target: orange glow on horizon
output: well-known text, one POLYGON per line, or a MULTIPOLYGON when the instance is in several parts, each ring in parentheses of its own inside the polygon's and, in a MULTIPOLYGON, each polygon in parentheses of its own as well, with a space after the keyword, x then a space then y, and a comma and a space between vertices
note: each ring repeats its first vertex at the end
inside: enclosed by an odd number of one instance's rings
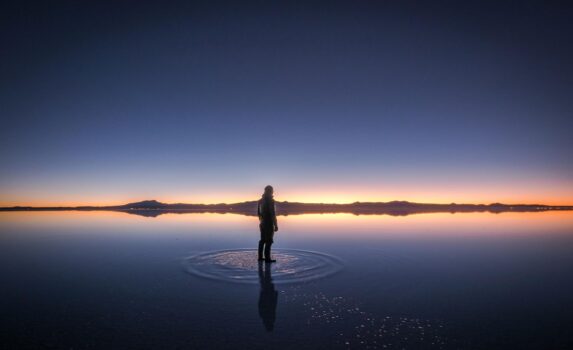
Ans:
MULTIPOLYGON (((573 205, 573 199, 569 196, 564 196, 561 198, 549 197, 545 198, 541 197, 526 196, 506 197, 501 198, 496 196, 488 197, 485 196, 477 198, 473 197, 467 197, 467 199, 453 198, 451 199, 446 196, 423 197, 410 196, 392 197, 365 196, 339 195, 335 194, 322 196, 312 194, 308 195, 284 196, 278 195, 274 196, 277 201, 282 201, 306 203, 343 204, 348 204, 356 202, 378 202, 405 201, 419 203, 444 204, 456 203, 457 204, 489 204, 493 203, 514 204, 539 204, 557 206, 569 206, 573 205)), ((4 199, 0 201, 0 207, 26 206, 37 207, 46 207, 111 206, 120 205, 147 200, 156 200, 163 203, 172 204, 178 203, 195 204, 218 204, 223 203, 230 204, 256 200, 259 200, 259 195, 256 194, 251 197, 243 196, 244 197, 208 198, 184 198, 176 197, 154 198, 130 198, 100 201, 96 200, 91 201, 69 200, 35 200, 29 201, 4 199)))
MULTIPOLYGON (((275 187, 275 198, 279 201, 314 203, 327 203, 344 204, 356 202, 387 202, 396 200, 423 203, 447 204, 451 203, 466 204, 488 204, 498 202, 506 204, 535 204, 558 205, 573 205, 573 183, 569 186, 535 186, 527 184, 512 187, 500 185, 481 187, 452 186, 434 187, 420 185, 416 187, 410 186, 348 186, 294 187, 277 183, 275 187)), ((127 192, 119 192, 111 193, 104 191, 99 192, 92 189, 91 192, 75 193, 64 192, 55 194, 50 192, 12 189, 1 190, 0 207, 19 206, 110 206, 155 199, 164 203, 185 203, 202 204, 233 203, 256 200, 261 196, 262 188, 236 186, 242 190, 211 192, 204 188, 202 192, 182 191, 178 193, 164 192, 149 192, 134 190, 127 192)))
POLYGON ((429 178, 407 176, 403 179, 370 179, 366 177, 362 182, 351 179, 341 183, 337 179, 326 177, 319 179, 310 178, 304 182, 279 178, 255 183, 234 179, 217 186, 212 183, 188 182, 141 184, 137 182, 129 186, 122 187, 114 182, 106 183, 66 183, 54 185, 39 183, 32 183, 26 186, 0 186, 0 207, 19 206, 108 206, 119 205, 146 200, 155 200, 165 203, 182 203, 201 204, 234 203, 258 200, 267 182, 275 187, 275 200, 293 202, 346 204, 356 202, 373 202, 406 201, 419 203, 452 204, 489 204, 493 203, 520 204, 573 205, 573 178, 528 175, 518 176, 498 176, 484 174, 480 177, 476 175, 429 178))

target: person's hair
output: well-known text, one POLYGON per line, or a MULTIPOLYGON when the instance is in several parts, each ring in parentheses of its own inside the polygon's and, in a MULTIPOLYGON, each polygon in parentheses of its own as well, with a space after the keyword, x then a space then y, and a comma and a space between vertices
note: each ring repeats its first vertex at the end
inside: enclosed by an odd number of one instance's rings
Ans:
POLYGON ((273 187, 271 185, 267 185, 264 190, 264 193, 267 194, 271 194, 273 191, 273 187))

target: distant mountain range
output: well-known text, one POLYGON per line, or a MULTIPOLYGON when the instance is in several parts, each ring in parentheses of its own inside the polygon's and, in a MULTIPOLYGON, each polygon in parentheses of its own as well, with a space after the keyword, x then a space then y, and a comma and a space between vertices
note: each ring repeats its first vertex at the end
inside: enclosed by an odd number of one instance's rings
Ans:
MULTIPOLYGON (((510 212, 534 212, 554 210, 573 210, 573 206, 553 206, 538 204, 504 204, 500 203, 486 204, 445 204, 417 203, 405 201, 377 202, 358 202, 343 204, 284 202, 276 201, 277 215, 289 215, 313 213, 349 213, 357 215, 387 215, 400 216, 414 214, 447 212, 451 213, 464 212, 489 212, 493 213, 510 212)), ((233 213, 252 216, 256 216, 257 201, 250 201, 228 204, 224 203, 214 204, 188 204, 182 203, 168 204, 153 200, 145 200, 143 201, 113 206, 87 206, 65 207, 32 207, 28 206, 2 207, 0 211, 68 211, 72 210, 81 211, 116 211, 145 216, 154 217, 167 213, 233 213)))

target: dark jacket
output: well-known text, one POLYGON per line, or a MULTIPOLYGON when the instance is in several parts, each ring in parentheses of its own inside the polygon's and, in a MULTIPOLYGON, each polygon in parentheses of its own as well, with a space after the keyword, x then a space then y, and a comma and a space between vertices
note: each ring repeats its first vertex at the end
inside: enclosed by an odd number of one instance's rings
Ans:
POLYGON ((257 210, 260 223, 263 227, 273 228, 277 227, 277 222, 275 210, 275 203, 273 198, 268 196, 263 195, 261 199, 258 201, 258 205, 257 210))

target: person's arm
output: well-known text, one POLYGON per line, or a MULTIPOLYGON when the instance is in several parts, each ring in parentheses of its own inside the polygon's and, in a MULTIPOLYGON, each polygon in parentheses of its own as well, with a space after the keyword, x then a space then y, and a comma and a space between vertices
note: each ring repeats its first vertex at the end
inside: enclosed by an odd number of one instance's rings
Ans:
POLYGON ((257 202, 257 212, 259 220, 261 220, 261 210, 260 206, 261 208, 260 202, 257 202))
POLYGON ((273 199, 272 204, 270 207, 272 220, 273 220, 274 230, 275 232, 278 231, 278 227, 276 215, 275 208, 275 203, 273 199))

